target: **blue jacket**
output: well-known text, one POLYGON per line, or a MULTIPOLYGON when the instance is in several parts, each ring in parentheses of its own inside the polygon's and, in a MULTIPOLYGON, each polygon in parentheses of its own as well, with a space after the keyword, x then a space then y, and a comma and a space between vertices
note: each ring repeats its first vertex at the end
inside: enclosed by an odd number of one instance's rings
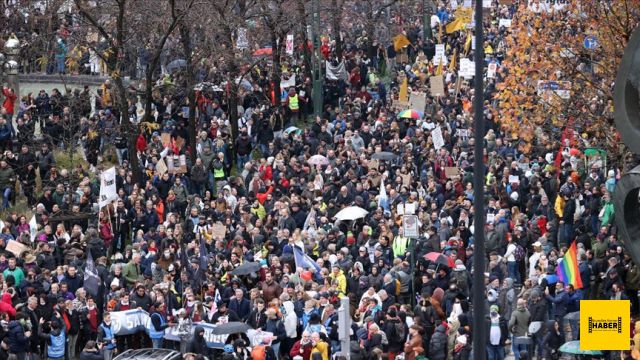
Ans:
POLYGON ((570 295, 563 290, 554 296, 546 295, 546 299, 551 302, 553 306, 552 311, 552 315, 556 317, 564 317, 567 313, 567 306, 571 299, 570 295))

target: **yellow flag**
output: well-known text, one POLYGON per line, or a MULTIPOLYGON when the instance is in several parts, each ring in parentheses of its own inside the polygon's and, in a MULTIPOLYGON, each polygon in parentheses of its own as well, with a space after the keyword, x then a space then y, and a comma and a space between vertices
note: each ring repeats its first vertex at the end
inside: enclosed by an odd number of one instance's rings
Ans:
POLYGON ((411 44, 410 42, 404 34, 400 34, 393 38, 393 42, 395 51, 399 51, 405 47, 411 44))
POLYGON ((408 100, 408 81, 407 77, 405 77, 402 84, 400 88, 399 95, 399 101, 403 102, 407 102, 408 100))
POLYGON ((465 28, 465 24, 462 19, 458 18, 446 25, 446 30, 447 34, 453 33, 453 32, 461 30, 465 28))
POLYGON ((471 48, 472 42, 472 36, 473 36, 470 31, 467 31, 467 37, 464 46, 464 56, 466 57, 468 54, 471 48))
POLYGON ((456 61, 457 53, 457 49, 455 49, 450 63, 448 67, 448 69, 455 71, 456 67, 456 61))
POLYGON ((441 59, 439 64, 436 70, 436 74, 434 75, 442 75, 443 73, 443 67, 444 61, 445 60, 441 59))

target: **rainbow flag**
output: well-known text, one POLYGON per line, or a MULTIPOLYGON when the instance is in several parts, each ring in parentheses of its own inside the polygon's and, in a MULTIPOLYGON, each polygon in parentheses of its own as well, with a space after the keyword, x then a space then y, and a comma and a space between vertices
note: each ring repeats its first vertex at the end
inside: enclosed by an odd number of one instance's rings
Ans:
POLYGON ((559 259, 556 271, 559 281, 561 281, 566 285, 572 284, 575 289, 579 289, 583 287, 582 281, 580 275, 578 264, 577 251, 576 242, 574 241, 568 250, 565 254, 563 258, 559 259))

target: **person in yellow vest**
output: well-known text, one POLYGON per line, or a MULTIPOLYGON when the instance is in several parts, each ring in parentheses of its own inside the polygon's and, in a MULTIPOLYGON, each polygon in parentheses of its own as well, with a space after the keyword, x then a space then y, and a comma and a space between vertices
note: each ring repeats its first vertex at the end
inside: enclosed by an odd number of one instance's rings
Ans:
POLYGON ((290 122, 293 123, 299 119, 300 109, 301 103, 305 101, 303 97, 296 93, 296 91, 294 88, 290 88, 288 94, 285 105, 287 108, 290 115, 290 122))
POLYGON ((329 353, 328 349, 329 349, 328 343, 323 340, 318 332, 314 332, 313 334, 312 332, 311 338, 313 346, 311 351, 312 359, 315 352, 320 353, 322 357, 322 360, 329 360, 329 353))

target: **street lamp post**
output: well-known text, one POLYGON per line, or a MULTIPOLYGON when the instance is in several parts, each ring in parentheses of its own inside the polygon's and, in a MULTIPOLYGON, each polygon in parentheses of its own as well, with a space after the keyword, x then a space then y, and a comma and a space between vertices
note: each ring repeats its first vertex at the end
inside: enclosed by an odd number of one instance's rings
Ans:
POLYGON ((427 41, 425 40, 431 39, 432 35, 431 27, 430 23, 431 23, 431 10, 430 6, 427 6, 427 1, 429 0, 422 0, 423 20, 423 40, 427 41))
POLYGON ((315 116, 322 116, 323 98, 322 84, 323 80, 322 71, 322 56, 320 50, 320 23, 319 4, 319 0, 313 0, 312 5, 312 40, 314 49, 313 62, 313 92, 312 96, 315 116))
POLYGON ((19 87, 18 68, 19 70, 18 58, 20 50, 20 42, 14 33, 7 40, 4 45, 4 56, 0 56, 0 62, 2 62, 2 68, 4 72, 4 75, 9 86, 19 98, 20 94, 19 87))

